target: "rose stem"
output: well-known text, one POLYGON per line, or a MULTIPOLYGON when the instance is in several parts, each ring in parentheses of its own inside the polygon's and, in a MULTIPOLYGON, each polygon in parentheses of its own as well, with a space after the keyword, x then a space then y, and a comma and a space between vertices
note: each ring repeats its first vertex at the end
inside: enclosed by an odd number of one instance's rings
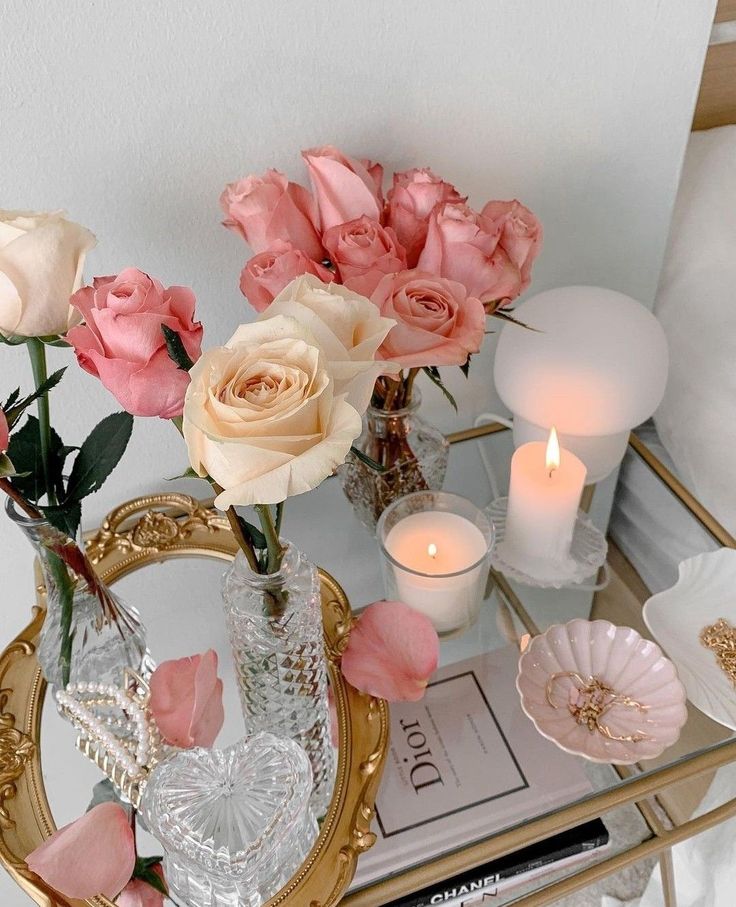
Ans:
POLYGON ((283 550, 278 537, 269 505, 257 504, 254 508, 258 514, 263 532, 267 542, 268 557, 267 572, 271 574, 278 572, 281 566, 281 562, 283 554, 283 550))
MULTIPOLYGON (((239 547, 243 552, 252 571, 256 573, 260 572, 258 563, 253 546, 246 537, 243 531, 237 513, 232 505, 224 511, 239 547)), ((183 416, 176 416, 170 420, 177 430, 183 435, 183 416)), ((221 494, 224 489, 208 476, 203 476, 210 484, 216 494, 221 494)))
POLYGON ((389 389, 386 396, 384 404, 384 410, 391 410, 395 401, 396 396, 404 381, 403 372, 402 372, 399 378, 395 380, 388 379, 390 380, 389 389))
POLYGON ((408 374, 408 375, 404 383, 404 396, 403 403, 404 407, 408 406, 411 402, 414 381, 420 369, 418 368, 410 368, 408 374))
POLYGON ((0 489, 17 504, 20 509, 31 519, 43 519, 42 513, 26 501, 7 479, 0 477, 0 489))
POLYGON ((281 529, 283 518, 285 505, 286 501, 280 501, 276 506, 276 514, 275 531, 278 539, 280 539, 281 535, 281 529))
MULTIPOLYGON (((39 423, 40 449, 44 481, 48 503, 54 506, 57 502, 55 491, 50 480, 50 465, 49 461, 50 447, 50 417, 48 392, 44 392, 37 400, 37 408, 39 423)), ((47 370, 45 349, 44 344, 36 337, 28 339, 27 343, 36 390, 47 380, 47 370)))
MULTIPOLYGON (((224 511, 239 547, 242 550, 251 569, 255 573, 260 573, 259 565, 252 545, 245 535, 234 507, 230 506, 224 511)), ((211 481, 212 489, 219 495, 224 489, 213 481, 211 481)))

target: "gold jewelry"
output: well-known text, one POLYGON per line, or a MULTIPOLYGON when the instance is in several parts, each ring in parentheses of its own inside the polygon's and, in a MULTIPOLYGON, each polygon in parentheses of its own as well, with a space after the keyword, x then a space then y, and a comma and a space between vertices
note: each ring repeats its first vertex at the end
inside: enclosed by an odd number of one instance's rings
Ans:
POLYGON ((630 735, 615 735, 606 724, 601 723, 601 719, 616 705, 637 709, 644 713, 651 707, 642 704, 625 694, 619 694, 606 682, 595 676, 584 677, 577 672, 555 672, 549 678, 546 685, 546 697, 550 706, 555 709, 561 708, 553 699, 554 685, 564 678, 573 681, 573 687, 569 690, 567 708, 578 724, 587 726, 590 733, 599 732, 608 739, 615 741, 637 743, 650 738, 641 731, 630 735))
POLYGON ((711 650, 715 654, 718 665, 726 674, 736 687, 736 629, 724 618, 720 618, 714 624, 707 626, 702 629, 699 637, 702 645, 711 650))

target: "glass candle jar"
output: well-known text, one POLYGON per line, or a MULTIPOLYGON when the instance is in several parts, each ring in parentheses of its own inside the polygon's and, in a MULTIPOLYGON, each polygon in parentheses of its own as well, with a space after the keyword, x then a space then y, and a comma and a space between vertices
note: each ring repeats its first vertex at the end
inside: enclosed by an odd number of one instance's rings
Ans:
POLYGON ((476 621, 485 592, 489 569, 489 560, 494 541, 493 524, 483 511, 461 496, 445 492, 419 491, 401 498, 385 510, 378 522, 377 530, 386 597, 399 600, 429 617, 440 636, 452 636, 464 632, 476 621))

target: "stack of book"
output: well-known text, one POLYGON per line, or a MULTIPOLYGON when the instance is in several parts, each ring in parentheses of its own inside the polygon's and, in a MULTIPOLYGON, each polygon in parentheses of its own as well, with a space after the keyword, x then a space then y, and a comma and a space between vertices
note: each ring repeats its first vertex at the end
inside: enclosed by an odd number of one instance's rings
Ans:
MULTIPOLYGON (((376 804, 374 828, 378 841, 360 860, 351 891, 425 863, 573 801, 592 791, 581 760, 564 752, 539 735, 520 707, 515 682, 519 649, 510 646, 439 669, 421 702, 392 705, 390 751, 376 804)), ((394 907, 469 907, 495 899, 502 890, 544 872, 584 858, 608 843, 608 833, 600 820, 595 820, 396 902, 394 907)))

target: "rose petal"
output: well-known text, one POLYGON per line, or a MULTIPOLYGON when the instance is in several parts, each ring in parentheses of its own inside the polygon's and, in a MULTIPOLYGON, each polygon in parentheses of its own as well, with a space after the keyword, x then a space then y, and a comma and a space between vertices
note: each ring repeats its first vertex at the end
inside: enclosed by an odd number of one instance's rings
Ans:
POLYGON ((437 667, 439 656, 439 641, 436 631, 429 618, 399 601, 380 601, 366 607, 351 630, 348 645, 342 657, 341 664, 343 674, 350 684, 363 692, 390 701, 416 701, 422 698, 429 678, 437 667))
POLYGON ((223 682, 217 678, 217 655, 212 649, 203 654, 162 662, 153 673, 150 682, 150 707, 159 729, 166 740, 173 745, 183 748, 198 746, 211 747, 224 722, 224 713, 222 701, 223 682))
POLYGON ((98 805, 80 818, 55 832, 26 858, 27 866, 48 884, 66 897, 85 899, 101 894, 109 898, 116 896, 129 880, 134 869, 136 854, 133 834, 125 811, 118 803, 107 802, 98 805))
MULTIPOLYGON (((163 907, 164 897, 161 892, 142 879, 131 879, 116 900, 116 907, 163 907)), ((164 879, 163 872, 160 864, 155 864, 151 870, 164 879)))
POLYGON ((311 182, 317 199, 322 229, 324 231, 336 225, 348 222, 365 215, 377 221, 381 219, 382 200, 377 180, 379 173, 374 164, 369 171, 361 161, 350 158, 330 145, 303 151, 302 155, 308 167, 311 182))

